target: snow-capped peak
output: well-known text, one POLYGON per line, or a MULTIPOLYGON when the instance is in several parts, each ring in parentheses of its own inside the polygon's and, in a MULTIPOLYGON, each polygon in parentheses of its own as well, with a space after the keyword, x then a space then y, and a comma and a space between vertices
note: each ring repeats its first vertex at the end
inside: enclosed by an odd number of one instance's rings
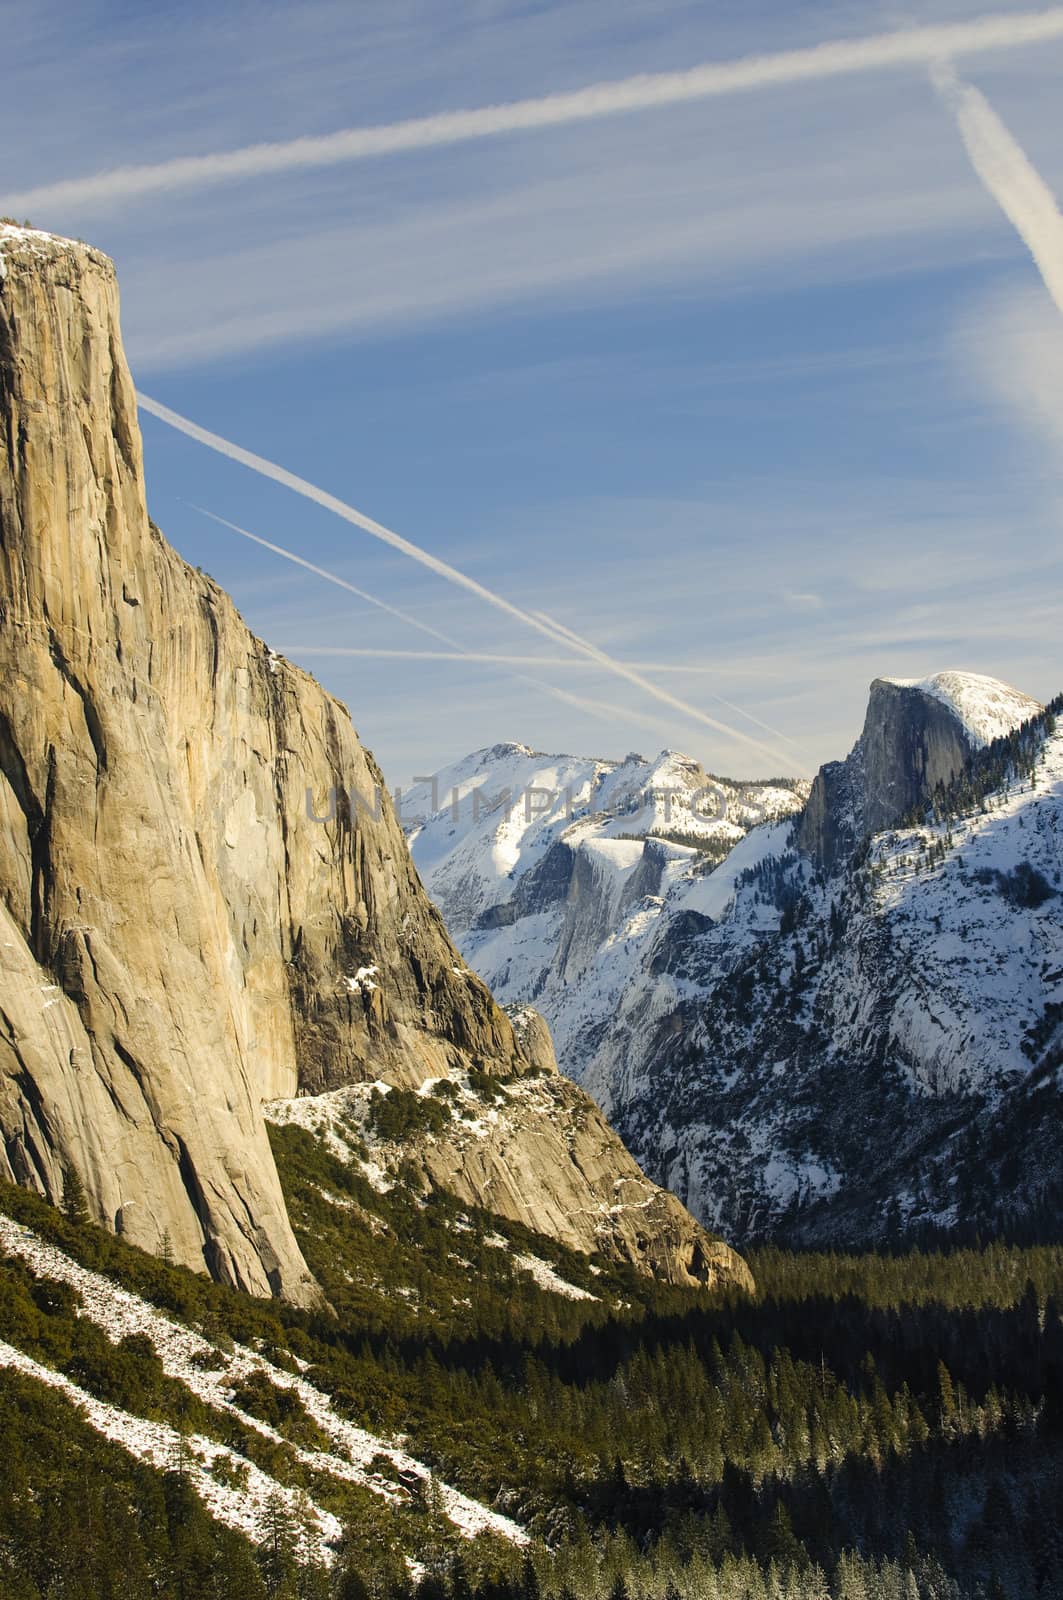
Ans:
POLYGON ((959 670, 945 670, 922 679, 887 678, 880 681, 894 687, 915 689, 945 705, 960 721, 974 743, 983 746, 1008 733, 1042 709, 1040 702, 1002 681, 978 674, 959 670))
POLYGON ((80 252, 98 262, 104 262, 108 259, 100 252, 76 240, 12 222, 0 222, 0 285, 7 277, 7 263, 5 259, 5 249, 12 256, 34 256, 40 259, 52 259, 69 252, 80 252))

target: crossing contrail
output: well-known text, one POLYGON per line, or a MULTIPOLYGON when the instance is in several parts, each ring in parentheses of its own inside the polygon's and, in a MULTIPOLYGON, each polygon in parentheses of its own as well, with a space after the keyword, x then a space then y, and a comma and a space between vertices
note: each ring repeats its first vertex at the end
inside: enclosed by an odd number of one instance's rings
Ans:
POLYGON ((191 507, 202 515, 296 565, 346 590, 402 622, 458 650, 462 648, 445 633, 356 586, 340 576, 311 562, 292 551, 266 539, 193 502, 188 502, 191 507))
MULTIPOLYGON (((356 647, 304 644, 294 644, 277 647, 285 654, 332 657, 373 658, 419 661, 494 664, 517 667, 595 669, 596 664, 587 658, 559 657, 459 650, 440 651, 368 647, 356 647)), ((716 666, 653 662, 624 663, 639 671, 675 675, 703 675, 720 671, 716 666)), ((268 548, 282 554, 280 548, 262 539, 257 539, 268 548)), ((300 560, 300 563, 321 574, 322 570, 300 560)), ((744 715, 740 707, 732 707, 744 715)), ((408 620, 403 613, 395 613, 408 620)), ((235 524, 225 524, 235 529, 235 524)))
POLYGON ((1014 227, 1027 248, 1057 309, 1063 314, 1063 218, 1056 197, 998 113, 978 89, 959 80, 950 66, 940 64, 931 72, 934 85, 953 114, 968 155, 980 181, 1014 227))
POLYGON ((568 638, 558 624, 523 610, 483 584, 307 480, 197 424, 138 391, 138 403, 143 410, 222 455, 322 506, 390 547, 396 549, 448 582, 466 591, 516 621, 559 644, 597 662, 601 667, 682 715, 778 761, 780 751, 714 717, 669 692, 637 670, 618 661, 588 642, 568 638))
POLYGON ((231 150, 112 169, 92 175, 44 184, 0 197, 0 211, 20 215, 41 211, 96 212, 147 196, 296 171, 333 166, 393 154, 560 126, 711 98, 900 67, 1063 38, 1063 7, 1037 11, 990 15, 970 21, 927 26, 700 65, 686 70, 641 75, 593 84, 580 89, 468 110, 457 110, 380 125, 349 128, 322 136, 256 144, 231 150))
MULTIPOLYGON (((711 698, 732 712, 743 717, 771 736, 795 747, 796 742, 778 730, 713 691, 709 691, 711 698)), ((574 646, 588 650, 597 654, 596 647, 589 641, 566 626, 549 617, 548 613, 540 612, 534 614, 553 627, 568 641, 574 646)))
MULTIPOLYGON (((201 506, 188 502, 192 509, 282 558, 347 591, 406 624, 451 647, 447 652, 347 647, 289 646, 282 653, 445 661, 496 664, 515 669, 528 665, 562 666, 566 669, 594 667, 594 662, 571 658, 511 657, 506 655, 468 652, 450 635, 351 583, 339 575, 201 506)), ((651 718, 630 708, 618 707, 581 696, 517 670, 511 673, 517 681, 600 720, 613 721, 618 719, 642 726, 653 725, 651 718)), ((656 664, 650 664, 652 670, 671 670, 656 664)))

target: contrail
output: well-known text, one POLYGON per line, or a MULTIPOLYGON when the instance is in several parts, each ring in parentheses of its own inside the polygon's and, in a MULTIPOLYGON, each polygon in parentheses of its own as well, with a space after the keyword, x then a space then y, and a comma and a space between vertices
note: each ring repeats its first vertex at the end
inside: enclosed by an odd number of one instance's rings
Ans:
POLYGON ((569 640, 558 624, 530 614, 464 573, 317 486, 282 467, 202 427, 138 391, 138 403, 144 410, 208 447, 329 510, 448 581, 551 640, 584 655, 653 698, 701 724, 753 748, 777 762, 780 753, 740 729, 736 729, 670 693, 633 668, 624 665, 588 643, 569 640))
MULTIPOLYGON (((192 509, 286 560, 347 591, 399 620, 451 647, 447 652, 361 649, 352 647, 286 647, 293 653, 478 662, 515 666, 541 663, 542 658, 526 658, 466 652, 453 637, 371 594, 331 571, 313 563, 298 554, 196 504, 188 502, 192 509)), ((619 718, 640 725, 652 725, 652 719, 628 708, 617 707, 582 697, 519 671, 512 673, 517 680, 567 705, 571 705, 594 717, 609 721, 619 718)), ((594 662, 566 657, 543 663, 571 668, 593 667, 594 662)))
MULTIPOLYGON (((660 716, 635 710, 629 707, 619 707, 608 701, 590 700, 576 696, 570 692, 558 689, 555 694, 558 699, 597 716, 602 720, 611 723, 622 720, 633 725, 649 729, 659 738, 661 734, 662 722, 660 716)), ((574 665, 589 666, 594 664, 587 662, 578 662, 574 665)))
MULTIPOLYGON (((599 670, 596 662, 588 658, 551 657, 457 650, 437 651, 391 648, 282 644, 274 646, 278 653, 290 657, 314 657, 394 660, 464 664, 495 664, 515 669, 525 667, 593 670, 599 670)), ((660 719, 627 707, 618 707, 611 703, 576 695, 559 687, 514 673, 523 681, 529 683, 560 701, 606 721, 621 720, 660 731, 660 719)), ((718 671, 718 667, 701 665, 689 666, 656 662, 624 663, 639 671, 663 674, 706 674, 718 671)), ((739 707, 714 694, 714 698, 770 733, 775 731, 739 707)), ((278 554, 290 554, 264 540, 256 540, 278 554)), ((324 576, 325 571, 290 555, 288 556, 324 576)), ((779 732, 778 737, 797 748, 795 741, 779 732)))
MULTIPOLYGON (((711 698, 732 712, 743 717, 773 737, 798 748, 797 743, 786 735, 742 708, 726 699, 713 691, 709 691, 711 698)), ((592 651, 596 650, 592 643, 541 611, 534 614, 558 631, 567 640, 574 646, 592 651)))
POLYGON ((309 561, 295 553, 264 538, 192 502, 188 502, 191 507, 202 515, 279 556, 344 589, 406 624, 427 634, 457 650, 462 648, 447 635, 428 624, 356 586, 340 576, 309 561))
POLYGON ((328 135, 252 145, 233 150, 111 169, 94 175, 49 183, 2 197, 0 211, 21 215, 43 210, 96 211, 142 197, 280 173, 332 166, 412 150, 431 148, 574 123, 711 98, 1031 44, 1063 37, 1063 7, 1032 12, 992 15, 968 22, 920 27, 723 62, 710 62, 688 69, 596 83, 577 90, 469 110, 453 111, 381 125, 349 128, 328 135))
POLYGON ((931 73, 933 84, 954 115, 970 161, 987 192, 997 203, 1023 240, 1057 309, 1063 314, 1063 215, 1053 193, 996 111, 979 90, 959 80, 950 66, 937 65, 931 73))
MULTIPOLYGON (((283 654, 335 657, 371 658, 468 663, 495 664, 516 667, 595 669, 596 663, 586 658, 561 657, 455 650, 439 651, 387 648, 294 644, 276 647, 283 654)), ((676 675, 706 675, 721 670, 716 666, 653 662, 628 662, 624 664, 640 671, 676 675)), ((267 541, 256 538, 257 542, 278 553, 286 553, 267 541)), ((296 557, 291 557, 321 575, 322 569, 316 568, 296 557)), ((731 705, 717 695, 713 695, 723 703, 731 705)), ((740 707, 731 707, 746 716, 740 707)), ((413 621, 396 611, 404 620, 413 621)), ((225 524, 241 532, 234 524, 225 524)))

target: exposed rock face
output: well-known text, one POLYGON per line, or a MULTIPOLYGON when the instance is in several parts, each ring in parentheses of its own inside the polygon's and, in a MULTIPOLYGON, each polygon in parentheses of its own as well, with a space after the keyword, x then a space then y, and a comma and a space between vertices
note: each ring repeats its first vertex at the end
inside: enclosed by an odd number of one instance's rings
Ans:
POLYGON ((120 345, 114 269, 98 252, 44 235, 0 227, 0 620, 0 1171, 59 1199, 68 1163, 78 1170, 95 1215, 150 1250, 167 1240, 177 1258, 249 1290, 306 1299, 316 1294, 292 1235, 262 1120, 261 1101, 373 1078, 408 1086, 471 1067, 508 1076, 527 1067, 511 1026, 483 983, 465 971, 420 885, 373 759, 360 745, 344 707, 249 633, 227 596, 171 550, 146 514, 134 392, 120 345))
POLYGON ((1039 710, 1038 702, 993 681, 969 674, 943 673, 923 682, 877 679, 872 682, 863 733, 847 760, 824 765, 814 782, 798 835, 799 847, 828 869, 847 856, 861 840, 897 824, 914 806, 930 797, 937 785, 946 785, 960 772, 969 756, 996 732, 998 721, 1004 728, 1039 710))
POLYGON ((404 1147, 400 1158, 421 1163, 427 1187, 444 1187, 469 1204, 487 1204, 491 1210, 584 1252, 600 1251, 679 1286, 734 1287, 749 1291, 755 1286, 747 1265, 728 1245, 707 1235, 675 1195, 650 1183, 587 1094, 555 1071, 503 1091, 501 1113, 485 1132, 467 1133, 458 1123, 453 1138, 437 1137, 413 1152, 404 1147))
POLYGON ((558 1067, 553 1042, 548 1025, 544 1017, 532 1007, 527 1005, 513 1005, 506 1008, 512 1024, 521 1052, 533 1070, 544 1073, 557 1073, 558 1067))
MULTIPOLYGON (((426 1190, 445 1189, 467 1205, 480 1206, 584 1253, 603 1253, 678 1286, 753 1290, 753 1279, 744 1261, 725 1243, 706 1234, 675 1196, 651 1183, 621 1144, 592 1101, 553 1065, 547 1026, 530 1007, 515 1016, 515 1025, 530 1057, 537 1056, 535 1072, 499 1083, 490 1101, 482 1102, 459 1076, 446 1082, 448 1118, 443 1128, 404 1137, 400 1143, 381 1139, 374 1131, 370 1109, 373 1088, 361 1086, 269 1105, 266 1116, 278 1123, 295 1122, 330 1139, 331 1149, 340 1149, 354 1125, 369 1150, 375 1181, 414 1174, 426 1190)), ((426 1086, 438 1097, 440 1084, 426 1086)))

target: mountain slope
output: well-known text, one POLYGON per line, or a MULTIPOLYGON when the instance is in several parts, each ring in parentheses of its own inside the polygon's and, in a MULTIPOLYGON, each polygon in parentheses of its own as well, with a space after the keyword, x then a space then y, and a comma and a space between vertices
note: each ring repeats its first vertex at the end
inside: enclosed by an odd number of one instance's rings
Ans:
POLYGON ((667 750, 651 761, 631 753, 623 762, 545 755, 519 745, 500 745, 465 757, 407 796, 403 808, 415 863, 467 959, 504 1002, 536 1005, 548 1018, 564 1070, 577 1080, 657 933, 658 922, 718 879, 712 871, 755 824, 793 814, 807 795, 807 786, 792 780, 746 784, 710 776, 693 759, 667 750))
MULTIPOLYGON (((534 998, 554 1024, 562 1063, 594 1096, 649 1173, 676 1191, 706 1224, 740 1236, 857 1243, 916 1228, 1039 1227, 1063 1181, 1049 1131, 1058 1107, 1053 1064, 1063 1022, 1063 745, 1053 723, 1027 695, 979 675, 950 672, 919 682, 875 680, 863 732, 848 760, 822 768, 800 817, 756 826, 708 873, 673 844, 627 844, 628 858, 610 860, 595 838, 580 846, 559 904, 545 909, 529 891, 547 871, 532 867, 511 893, 512 919, 484 917, 460 936, 461 946, 509 999, 534 998), (572 962, 580 928, 590 928, 591 960, 572 962), (649 851, 663 856, 657 882, 646 885, 649 851)), ((575 820, 561 837, 567 845, 587 824, 575 820)))
MULTIPOLYGON (((583 1081, 600 1097, 636 1153, 702 1215, 746 1235, 834 1242, 892 1238, 921 1226, 950 1230, 1033 1225, 1060 1186, 1063 1170, 1046 1143, 1044 1121, 1059 1113, 1053 1063, 1063 999, 1063 740, 1050 719, 1033 727, 1028 748, 1010 758, 1006 740, 984 752, 991 787, 974 795, 966 775, 978 771, 976 752, 925 800, 918 825, 883 830, 828 865, 801 845, 807 818, 758 861, 755 835, 734 851, 735 894, 710 929, 662 944, 629 1009, 605 1038, 583 1081), (1029 1105, 1032 1086, 1047 1090, 1050 1099, 1029 1105)), ((867 772, 864 746, 840 786, 846 827, 867 772)), ((898 773, 895 795, 909 793, 898 773)))

